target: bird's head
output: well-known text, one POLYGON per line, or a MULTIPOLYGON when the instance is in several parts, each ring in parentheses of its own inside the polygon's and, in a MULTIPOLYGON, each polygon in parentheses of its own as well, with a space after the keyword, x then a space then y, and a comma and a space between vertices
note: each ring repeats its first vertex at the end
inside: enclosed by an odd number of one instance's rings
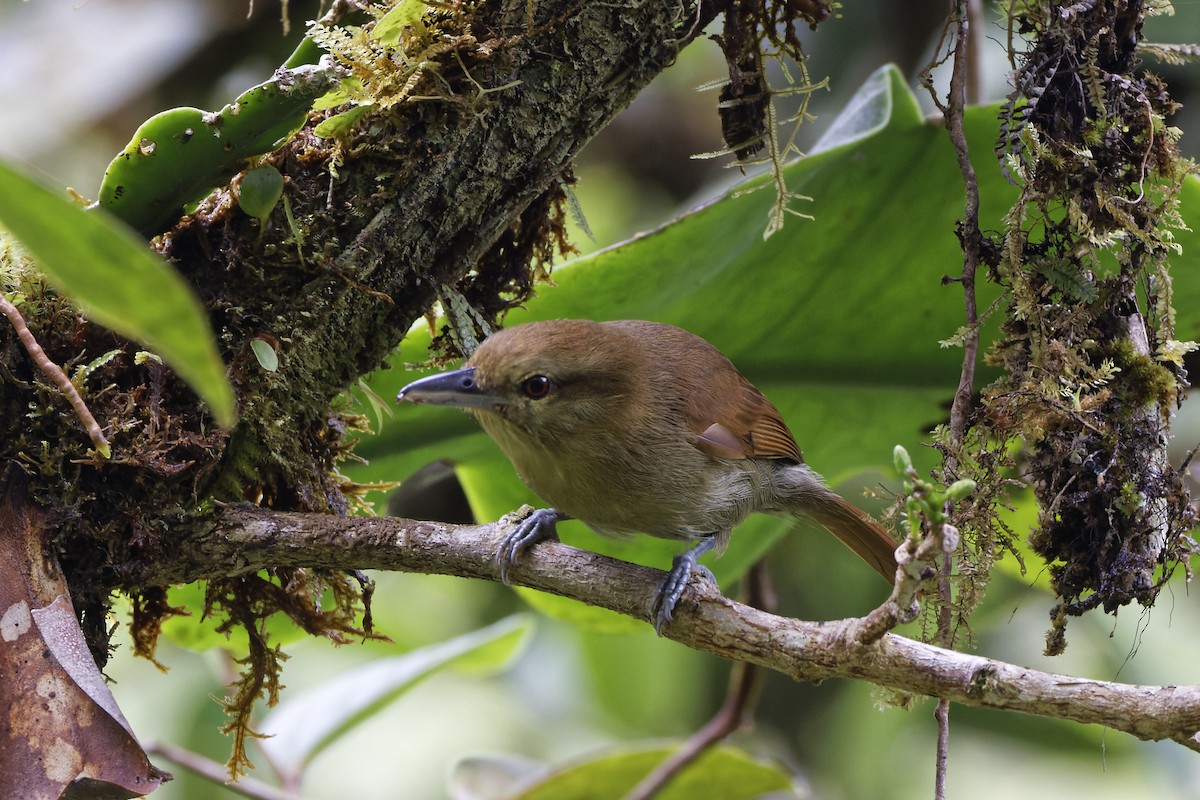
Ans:
POLYGON ((509 436, 530 437, 543 445, 592 434, 611 434, 613 424, 619 424, 625 403, 640 376, 634 355, 637 351, 624 331, 601 323, 579 320, 559 320, 524 324, 500 331, 488 338, 460 369, 420 379, 402 389, 397 399, 463 408, 478 418, 488 432, 503 445, 509 436))

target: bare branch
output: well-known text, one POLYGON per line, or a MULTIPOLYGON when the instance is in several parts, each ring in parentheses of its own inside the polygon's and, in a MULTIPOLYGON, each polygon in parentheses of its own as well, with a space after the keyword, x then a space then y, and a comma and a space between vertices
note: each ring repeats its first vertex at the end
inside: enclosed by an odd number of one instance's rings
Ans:
MULTIPOLYGON (((1146 686, 1085 679, 1034 670, 983 657, 955 652, 889 633, 873 644, 861 644, 852 635, 858 620, 810 622, 773 615, 730 600, 709 581, 695 577, 681 601, 676 619, 663 631, 667 637, 698 650, 772 669, 798 680, 819 681, 834 677, 854 678, 904 692, 946 699, 963 704, 1108 726, 1144 740, 1172 740, 1200 751, 1200 686, 1146 686)), ((471 527, 391 518, 353 518, 271 511, 254 507, 227 507, 206 525, 183 534, 171 554, 128 575, 126 589, 252 572, 276 566, 393 570, 499 580, 494 555, 509 527, 503 522, 471 527)), ((549 541, 533 549, 507 573, 511 583, 568 597, 651 623, 652 596, 664 573, 549 541)))
POLYGON ((968 47, 970 23, 965 0, 957 3, 955 23, 956 27, 953 55, 953 70, 946 114, 946 125, 963 179, 965 190, 965 206, 960 231, 964 260, 960 281, 963 286, 967 335, 964 342, 963 364, 958 388, 955 395, 951 412, 951 434, 957 444, 961 444, 965 438, 973 389, 979 342, 977 301, 975 291, 975 275, 981 260, 982 238, 979 226, 979 208, 980 202, 977 178, 972 164, 963 124, 964 111, 967 100, 968 47))

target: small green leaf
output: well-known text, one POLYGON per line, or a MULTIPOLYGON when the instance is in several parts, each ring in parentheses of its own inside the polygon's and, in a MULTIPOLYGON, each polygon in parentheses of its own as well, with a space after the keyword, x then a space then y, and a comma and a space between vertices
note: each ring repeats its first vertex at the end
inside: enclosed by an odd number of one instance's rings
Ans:
POLYGON ((895 469, 902 475, 907 475, 909 471, 913 469, 913 464, 910 456, 905 448, 901 445, 897 444, 894 448, 893 457, 895 469))
POLYGON ((376 660, 346 671, 282 703, 264 719, 260 730, 271 737, 259 742, 274 764, 286 773, 296 774, 319 753, 360 722, 381 710, 424 678, 446 667, 466 668, 475 673, 500 671, 511 664, 527 644, 533 630, 533 616, 523 614, 509 617, 483 629, 392 658, 376 660))
POLYGON ((396 45, 407 26, 419 30, 424 30, 424 25, 420 19, 429 6, 422 0, 403 0, 379 19, 370 35, 385 45, 396 45))
POLYGON ((1063 264, 1048 264, 1041 267, 1041 271, 1050 283, 1067 295, 1071 299, 1088 303, 1094 302, 1100 294, 1096 285, 1086 278, 1076 273, 1070 268, 1063 264))
POLYGON ((361 115, 370 109, 371 105, 359 105, 328 118, 313 128, 313 133, 320 138, 333 138, 349 130, 361 115))
POLYGON ((336 86, 314 102, 311 109, 316 111, 329 109, 348 104, 357 104, 361 102, 370 102, 370 98, 362 83, 360 78, 353 76, 341 79, 336 86))
POLYGON ((375 418, 377 432, 381 430, 385 416, 391 418, 393 414, 391 405, 372 390, 368 383, 361 378, 357 383, 356 387, 363 395, 370 407, 375 418))
POLYGON ((205 400, 220 424, 228 429, 235 423, 235 400, 204 309, 181 276, 147 248, 146 243, 104 211, 88 213, 0 161, 0 222, 26 249, 55 288, 83 307, 90 318, 126 337, 142 343, 158 354, 205 400))
POLYGON ((237 199, 239 206, 246 214, 265 222, 281 197, 284 186, 284 180, 278 169, 270 165, 262 165, 246 172, 239 183, 237 190, 237 199))
POLYGON ((72 383, 78 388, 83 386, 88 376, 93 372, 108 363, 113 359, 123 353, 122 349, 116 348, 109 351, 94 359, 86 365, 81 365, 76 368, 70 377, 72 383))
POLYGON ((250 342, 250 346, 253 353, 260 366, 266 371, 274 373, 278 370, 278 355, 272 343, 263 337, 253 337, 250 342))

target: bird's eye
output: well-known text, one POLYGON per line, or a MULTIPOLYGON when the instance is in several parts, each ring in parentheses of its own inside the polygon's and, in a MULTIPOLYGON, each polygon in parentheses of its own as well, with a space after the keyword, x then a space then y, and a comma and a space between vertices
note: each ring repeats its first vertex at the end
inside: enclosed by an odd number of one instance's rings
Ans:
POLYGON ((520 386, 522 392, 528 397, 532 399, 541 399, 547 396, 551 391, 553 387, 553 381, 547 376, 538 374, 525 379, 520 386))

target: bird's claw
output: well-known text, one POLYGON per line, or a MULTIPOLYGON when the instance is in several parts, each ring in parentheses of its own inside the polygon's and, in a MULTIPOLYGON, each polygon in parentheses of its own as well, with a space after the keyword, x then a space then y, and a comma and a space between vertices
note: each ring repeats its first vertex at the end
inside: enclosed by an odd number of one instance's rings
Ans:
POLYGON ((567 517, 555 509, 536 509, 517 524, 501 543, 496 553, 495 560, 502 583, 509 585, 508 570, 516 564, 522 554, 535 544, 557 537, 556 526, 558 521, 567 517))
POLYGON ((667 576, 656 589, 652 597, 651 610, 654 620, 654 627, 657 635, 662 636, 663 627, 672 621, 674 609, 681 598, 693 572, 705 576, 715 584, 716 578, 708 567, 697 563, 698 558, 713 547, 712 540, 705 540, 699 545, 673 559, 672 567, 667 576))

